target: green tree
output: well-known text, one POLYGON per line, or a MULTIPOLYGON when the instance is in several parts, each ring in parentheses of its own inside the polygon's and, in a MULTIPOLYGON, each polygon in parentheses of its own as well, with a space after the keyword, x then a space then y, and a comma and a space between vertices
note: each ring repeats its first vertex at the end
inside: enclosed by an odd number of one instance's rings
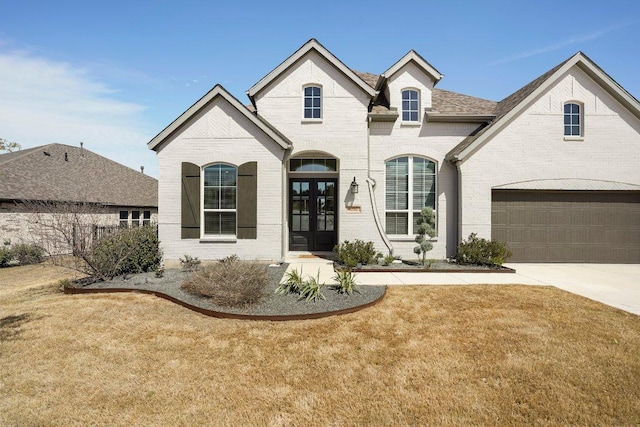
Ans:
POLYGON ((21 145, 19 143, 15 142, 8 142, 6 139, 0 138, 0 152, 5 151, 12 152, 21 149, 21 145))
POLYGON ((415 241, 418 245, 414 248, 414 252, 419 256, 421 264, 424 266, 426 262, 426 253, 433 248, 433 246, 429 239, 435 237, 436 233, 434 227, 435 223, 434 219, 435 219, 434 213, 432 208, 425 207, 421 210, 419 218, 417 220, 417 234, 415 241))

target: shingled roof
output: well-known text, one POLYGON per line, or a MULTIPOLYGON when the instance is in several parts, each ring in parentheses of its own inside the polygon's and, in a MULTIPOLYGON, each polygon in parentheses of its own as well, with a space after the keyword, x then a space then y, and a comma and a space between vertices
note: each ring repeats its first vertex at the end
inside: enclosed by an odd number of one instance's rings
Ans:
POLYGON ((11 200, 31 200, 89 202, 116 206, 157 207, 158 193, 158 181, 154 178, 82 148, 61 144, 51 144, 0 155, 0 199, 11 200))
POLYGON ((476 140, 502 119, 505 115, 511 111, 545 82, 572 58, 569 58, 548 71, 497 103, 494 112, 496 118, 489 124, 479 128, 473 133, 462 141, 448 153, 447 158, 453 159, 469 146, 476 140))

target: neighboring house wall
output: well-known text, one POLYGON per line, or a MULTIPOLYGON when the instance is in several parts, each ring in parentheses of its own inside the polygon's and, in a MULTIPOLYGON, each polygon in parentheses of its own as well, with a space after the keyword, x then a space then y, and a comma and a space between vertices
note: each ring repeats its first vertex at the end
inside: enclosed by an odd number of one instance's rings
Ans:
MULTIPOLYGON (((0 245, 7 241, 12 244, 27 243, 34 243, 43 247, 49 254, 54 255, 62 253, 70 253, 71 249, 65 245, 61 245, 59 241, 61 237, 59 234, 49 235, 51 231, 45 224, 51 224, 54 220, 58 223, 73 224, 74 220, 69 214, 54 214, 42 212, 34 212, 33 207, 11 201, 0 202, 0 245)), ((143 211, 151 211, 151 223, 156 224, 158 219, 157 208, 119 207, 104 207, 93 213, 81 215, 79 222, 88 226, 118 226, 120 222, 119 216, 121 210, 134 211, 139 211, 142 219, 143 211)))
POLYGON ((282 159, 285 151, 223 98, 219 96, 214 99, 163 144, 158 151, 159 171, 159 236, 166 260, 177 260, 186 254, 203 259, 218 259, 233 254, 249 259, 276 260, 281 258, 283 203, 283 172, 282 159), (238 166, 247 162, 257 162, 257 239, 240 239, 213 244, 221 239, 210 238, 196 239, 181 239, 181 196, 182 192, 181 173, 182 162, 189 162, 202 168, 213 163, 226 163, 238 166))
POLYGON ((640 169, 637 162, 628 160, 636 156, 640 144, 640 121, 621 105, 608 93, 577 67, 574 67, 551 88, 545 92, 509 124, 459 166, 461 173, 461 213, 460 217, 462 238, 466 238, 473 231, 486 238, 491 237, 491 189, 509 184, 509 188, 536 188, 536 184, 525 181, 555 180, 555 185, 546 181, 539 189, 587 190, 595 186, 584 180, 598 181, 596 188, 603 190, 620 190, 620 183, 640 185, 640 169), (584 138, 565 138, 563 132, 563 104, 568 101, 578 101, 584 105, 584 138))

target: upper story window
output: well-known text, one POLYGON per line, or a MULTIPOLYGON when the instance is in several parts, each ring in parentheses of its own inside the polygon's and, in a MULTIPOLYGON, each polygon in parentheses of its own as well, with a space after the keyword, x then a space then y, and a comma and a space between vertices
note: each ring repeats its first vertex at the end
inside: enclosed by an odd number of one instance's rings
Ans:
POLYGON ((231 165, 223 164, 214 164, 204 168, 203 190, 203 235, 236 235, 237 168, 231 165))
POLYGON ((578 137, 583 135, 582 130, 582 107, 580 104, 573 102, 569 102, 564 104, 564 136, 574 136, 578 137))
POLYGON ((322 91, 320 86, 308 86, 304 88, 304 119, 322 119, 321 99, 321 95, 322 91))
POLYGON ((407 122, 418 122, 420 117, 419 110, 419 91, 412 89, 406 89, 402 91, 402 121, 407 122))
POLYGON ((405 156, 389 160, 385 164, 385 229, 387 234, 394 235, 412 235, 416 233, 418 218, 423 207, 430 207, 436 212, 436 162, 420 157, 405 156))

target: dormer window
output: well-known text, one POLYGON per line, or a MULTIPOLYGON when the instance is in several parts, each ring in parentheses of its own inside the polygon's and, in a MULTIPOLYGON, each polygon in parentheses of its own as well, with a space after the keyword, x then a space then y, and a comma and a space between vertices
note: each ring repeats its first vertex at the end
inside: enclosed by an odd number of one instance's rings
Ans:
POLYGON ((419 91, 412 89, 406 89, 402 91, 402 122, 419 122, 419 91))
POLYGON ((582 110, 581 105, 575 102, 568 102, 564 104, 564 135, 567 137, 579 137, 583 135, 582 130, 582 110))
POLYGON ((304 119, 322 119, 321 106, 321 87, 317 86, 306 86, 304 89, 304 119))

